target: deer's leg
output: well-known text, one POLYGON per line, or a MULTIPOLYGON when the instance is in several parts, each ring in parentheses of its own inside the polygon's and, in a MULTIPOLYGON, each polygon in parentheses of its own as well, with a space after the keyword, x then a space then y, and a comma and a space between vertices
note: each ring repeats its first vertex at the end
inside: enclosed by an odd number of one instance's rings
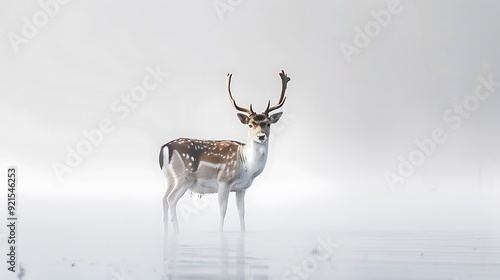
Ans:
POLYGON ((178 219, 177 221, 176 207, 177 203, 179 200, 189 188, 193 183, 192 181, 182 181, 177 183, 176 185, 170 193, 167 198, 168 207, 171 214, 171 220, 173 224, 174 232, 177 233, 179 232, 178 219))
POLYGON ((224 219, 226 214, 227 208, 228 198, 230 190, 229 186, 225 184, 221 184, 218 189, 218 194, 219 208, 220 214, 219 227, 219 231, 221 232, 223 231, 224 223, 224 219))
POLYGON ((245 232, 246 231, 245 227, 245 223, 244 219, 245 211, 244 198, 246 190, 240 190, 242 191, 238 191, 235 193, 236 199, 236 203, 239 215, 240 221, 240 228, 241 232, 245 232))
POLYGON ((162 200, 163 206, 164 216, 163 214, 164 230, 164 234, 167 235, 168 233, 168 222, 169 224, 168 215, 168 207, 169 209, 168 200, 167 198, 172 191, 175 185, 175 178, 174 180, 172 173, 165 169, 164 173, 166 181, 167 188, 164 196, 162 200))

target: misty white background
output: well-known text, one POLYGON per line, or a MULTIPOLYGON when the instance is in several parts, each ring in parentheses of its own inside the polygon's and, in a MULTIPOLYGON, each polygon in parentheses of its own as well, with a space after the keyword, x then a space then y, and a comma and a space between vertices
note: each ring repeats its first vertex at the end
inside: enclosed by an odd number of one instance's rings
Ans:
MULTIPOLYGON (((0 165, 5 183, 7 165, 19 167, 19 211, 22 235, 51 234, 99 235, 144 226, 144 237, 162 232, 162 198, 165 187, 157 159, 160 146, 177 137, 245 140, 247 128, 239 122, 226 94, 226 73, 233 72, 233 93, 239 105, 254 104, 255 110, 264 110, 268 100, 277 102, 281 85, 278 74, 282 69, 291 76, 282 120, 272 128, 268 165, 246 194, 247 229, 251 231, 297 230, 490 229, 499 227, 500 177, 499 122, 500 90, 494 93, 455 131, 443 119, 443 113, 474 93, 478 77, 492 75, 494 81, 500 81, 500 41, 497 36, 499 3, 494 1, 400 1, 401 13, 392 16, 390 24, 348 63, 339 46, 342 42, 353 44, 356 26, 363 29, 373 18, 370 12, 386 9, 388 1, 242 1, 220 16, 210 1, 72 1, 61 7, 58 14, 16 53, 8 39, 9 32, 21 33, 23 16, 29 19, 40 9, 37 1, 0 1, 0 165), (404 183, 391 190, 384 176, 387 171, 397 173, 400 155, 406 158, 415 148, 414 139, 429 138, 434 128, 443 128, 448 138, 404 183), (83 139, 82 130, 96 129, 102 118, 111 118, 115 127, 81 164, 58 180, 52 167, 53 162, 64 163, 68 147, 73 148, 83 139), (124 119, 110 109, 112 102, 141 83, 149 67, 157 67, 170 75, 124 119), (53 224, 66 225, 54 233, 53 224)), ((214 195, 209 205, 188 223, 181 219, 181 231, 215 231, 219 217, 214 195)), ((231 195, 226 230, 238 230, 238 223, 234 199, 231 195)), ((6 191, 2 191, 0 204, 5 205, 6 191)), ((180 203, 191 203, 188 194, 180 203)), ((85 250, 75 243, 75 250, 85 250)))

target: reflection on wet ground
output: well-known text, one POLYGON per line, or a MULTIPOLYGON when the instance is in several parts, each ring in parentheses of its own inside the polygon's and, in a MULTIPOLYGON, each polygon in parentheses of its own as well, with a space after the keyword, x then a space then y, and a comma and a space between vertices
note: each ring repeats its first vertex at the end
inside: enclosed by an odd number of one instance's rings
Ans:
POLYGON ((274 233, 205 233, 170 235, 164 250, 163 279, 371 279, 439 279, 443 280, 482 279, 500 280, 500 235, 493 233, 423 231, 397 233, 383 232, 373 233, 361 232, 320 234, 274 233))

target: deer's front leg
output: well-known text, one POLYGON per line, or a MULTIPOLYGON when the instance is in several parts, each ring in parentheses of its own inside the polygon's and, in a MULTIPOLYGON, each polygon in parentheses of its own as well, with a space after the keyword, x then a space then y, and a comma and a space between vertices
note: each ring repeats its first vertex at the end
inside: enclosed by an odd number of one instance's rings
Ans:
POLYGON ((236 203, 239 215, 240 221, 240 228, 241 232, 245 232, 246 231, 245 227, 245 223, 244 219, 245 211, 244 198, 246 190, 236 191, 236 203))
POLYGON ((220 214, 219 227, 219 231, 222 232, 223 230, 224 223, 224 219, 226 214, 227 208, 228 199, 230 190, 229 186, 225 184, 221 184, 219 187, 218 192, 218 197, 220 214))

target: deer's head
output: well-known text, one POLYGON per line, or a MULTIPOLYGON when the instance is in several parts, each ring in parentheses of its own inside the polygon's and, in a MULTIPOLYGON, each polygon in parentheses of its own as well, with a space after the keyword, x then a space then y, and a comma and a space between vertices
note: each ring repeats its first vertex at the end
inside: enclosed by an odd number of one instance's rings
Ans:
POLYGON ((285 92, 290 79, 283 70, 279 73, 282 83, 282 88, 280 98, 277 104, 271 107, 269 100, 266 110, 261 113, 257 113, 252 109, 252 105, 248 108, 239 107, 232 96, 230 87, 231 83, 232 74, 228 74, 228 91, 229 97, 235 109, 246 114, 238 113, 236 114, 241 122, 249 127, 249 139, 260 144, 264 143, 269 137, 271 124, 275 123, 280 119, 282 112, 275 113, 270 115, 269 113, 282 107, 286 99, 285 92))

